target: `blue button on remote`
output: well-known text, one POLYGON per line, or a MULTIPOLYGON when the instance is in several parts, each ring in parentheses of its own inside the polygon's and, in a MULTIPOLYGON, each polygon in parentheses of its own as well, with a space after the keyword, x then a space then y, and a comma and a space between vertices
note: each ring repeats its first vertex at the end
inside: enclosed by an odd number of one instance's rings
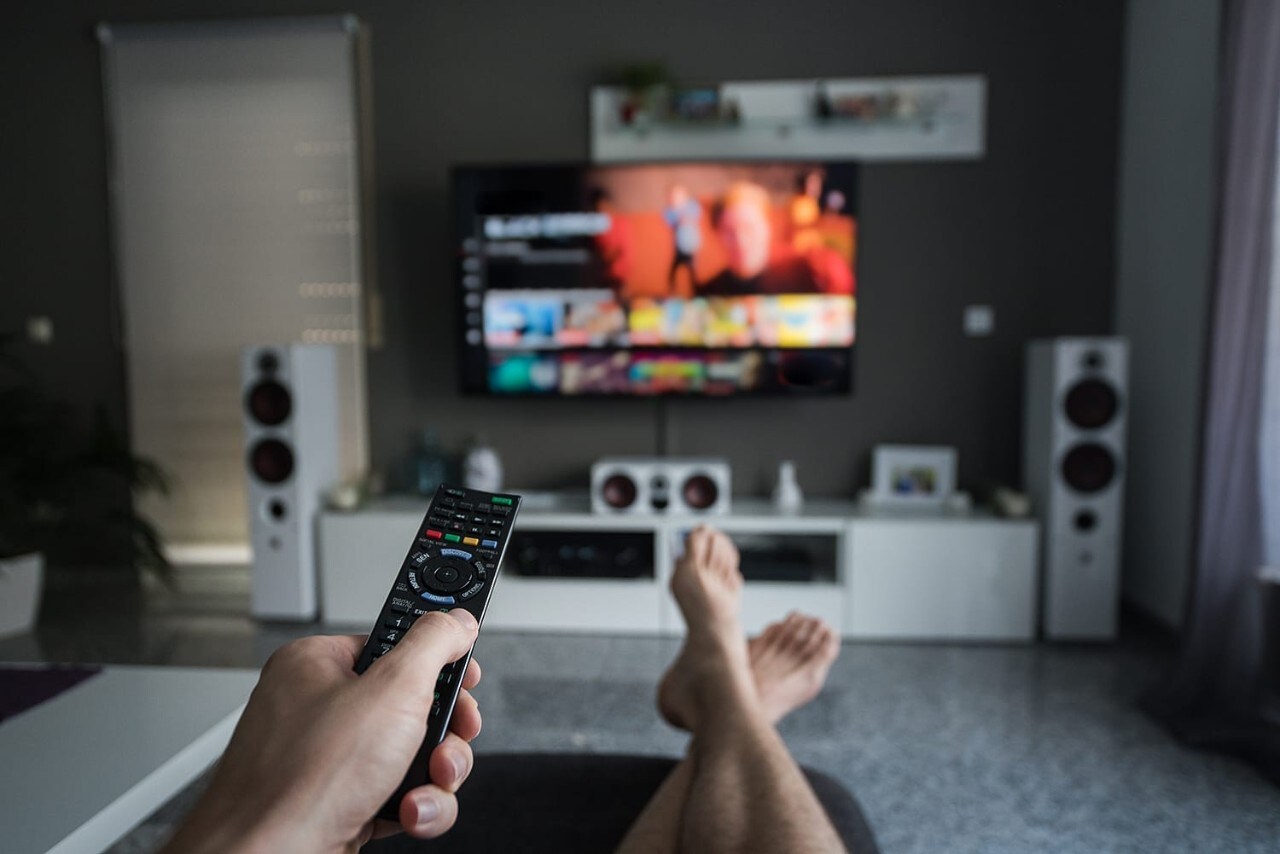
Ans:
POLYGON ((443 548, 440 552, 441 556, 450 557, 454 557, 469 561, 473 559, 473 555, 469 552, 458 549, 450 548, 443 548))
POLYGON ((422 599, 424 600, 441 604, 452 605, 456 604, 456 599, 451 596, 443 596, 437 595, 427 592, 420 593, 422 599))

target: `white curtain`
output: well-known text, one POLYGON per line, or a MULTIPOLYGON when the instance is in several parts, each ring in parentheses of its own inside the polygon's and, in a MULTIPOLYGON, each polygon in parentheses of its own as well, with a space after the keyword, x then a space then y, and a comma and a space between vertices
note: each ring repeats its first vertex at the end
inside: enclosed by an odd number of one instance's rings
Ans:
POLYGON ((343 471, 359 470, 365 456, 363 413, 361 198, 357 90, 357 30, 353 18, 332 17, 103 26, 100 31, 111 160, 112 218, 128 381, 130 429, 134 451, 156 460, 174 477, 175 495, 143 506, 176 555, 225 554, 248 541, 239 368, 241 351, 247 346, 291 342, 335 343, 343 350, 348 449, 343 471))
MULTIPOLYGON (((1275 247, 1280 247, 1280 170, 1277 170, 1272 202, 1272 243, 1273 251, 1270 275, 1270 296, 1267 326, 1267 341, 1264 358, 1263 394, 1259 435, 1259 455, 1262 514, 1263 562, 1271 582, 1280 585, 1280 263, 1276 259, 1275 247)), ((1280 162, 1280 126, 1276 132, 1277 161, 1280 162)))

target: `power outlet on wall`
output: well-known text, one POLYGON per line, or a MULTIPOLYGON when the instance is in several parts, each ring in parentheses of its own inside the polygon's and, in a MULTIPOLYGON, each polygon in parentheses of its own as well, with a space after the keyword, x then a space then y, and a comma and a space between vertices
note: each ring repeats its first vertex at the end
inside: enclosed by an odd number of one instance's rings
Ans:
POLYGON ((963 332, 970 337, 987 337, 994 333, 995 319, 994 308, 989 305, 971 305, 965 307, 963 315, 963 332))

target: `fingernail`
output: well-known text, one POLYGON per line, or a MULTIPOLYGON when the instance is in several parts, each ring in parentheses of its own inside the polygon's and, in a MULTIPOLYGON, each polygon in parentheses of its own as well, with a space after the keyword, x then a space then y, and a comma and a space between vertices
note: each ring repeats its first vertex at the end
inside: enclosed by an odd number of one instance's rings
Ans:
POLYGON ((479 626, 475 617, 471 612, 464 608, 458 608, 450 611, 450 614, 467 629, 475 629, 479 626))
POLYGON ((441 809, 437 801, 429 796, 420 797, 416 802, 416 807, 417 811, 416 820, 416 825, 420 828, 430 824, 440 815, 441 809))
POLYGON ((458 755, 451 756, 451 764, 453 768, 455 781, 461 781, 465 773, 466 764, 463 758, 458 755))

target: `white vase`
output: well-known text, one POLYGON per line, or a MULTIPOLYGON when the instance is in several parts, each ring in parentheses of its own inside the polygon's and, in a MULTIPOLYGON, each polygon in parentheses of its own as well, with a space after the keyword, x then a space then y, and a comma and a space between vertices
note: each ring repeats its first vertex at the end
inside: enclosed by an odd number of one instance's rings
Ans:
POLYGON ((777 483, 773 492, 773 501, 777 510, 784 513, 794 513, 799 511, 803 504, 803 494, 797 480, 794 462, 789 460, 780 462, 777 483))
POLYGON ((33 628, 38 611, 43 584, 43 557, 39 552, 0 560, 0 637, 27 633, 33 628))
POLYGON ((490 492, 498 492, 502 490, 503 470, 501 459, 494 448, 478 443, 467 452, 463 462, 463 483, 467 488, 490 492))

